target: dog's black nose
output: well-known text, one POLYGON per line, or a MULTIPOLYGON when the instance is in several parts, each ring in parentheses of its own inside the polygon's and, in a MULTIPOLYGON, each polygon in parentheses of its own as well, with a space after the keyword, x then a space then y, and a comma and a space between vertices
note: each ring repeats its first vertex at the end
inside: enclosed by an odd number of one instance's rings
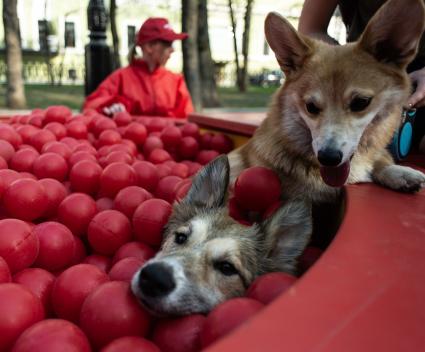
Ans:
POLYGON ((320 163, 324 166, 336 166, 340 164, 342 160, 343 155, 341 151, 327 148, 328 149, 320 150, 318 152, 318 159, 320 163))
POLYGON ((164 296, 173 291, 176 285, 173 276, 172 272, 172 268, 167 265, 163 263, 153 263, 145 266, 141 271, 139 277, 139 286, 143 294, 152 297, 157 297, 164 296))

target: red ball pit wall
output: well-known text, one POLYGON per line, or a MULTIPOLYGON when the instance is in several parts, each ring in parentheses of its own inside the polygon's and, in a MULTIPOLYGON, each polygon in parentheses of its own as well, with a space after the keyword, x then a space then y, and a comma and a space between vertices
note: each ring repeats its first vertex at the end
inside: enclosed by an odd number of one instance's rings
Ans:
POLYGON ((208 351, 214 352, 229 351, 282 351, 282 346, 288 351, 396 351, 418 350, 424 346, 425 338, 421 327, 425 320, 424 298, 425 294, 424 268, 425 228, 425 192, 415 195, 403 195, 372 184, 347 186, 346 211, 343 222, 334 240, 318 261, 292 288, 269 305, 242 328, 220 341, 208 351))

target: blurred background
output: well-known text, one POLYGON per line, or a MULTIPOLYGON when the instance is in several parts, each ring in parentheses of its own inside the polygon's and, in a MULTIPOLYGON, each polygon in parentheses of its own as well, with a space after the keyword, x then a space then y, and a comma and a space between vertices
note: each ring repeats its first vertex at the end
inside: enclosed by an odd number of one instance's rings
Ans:
MULTIPOLYGON (((202 0, 198 1, 176 0, 111 0, 99 1, 77 0, 70 1, 40 0, 1 0, 4 26, 0 26, 0 108, 44 108, 50 105, 64 104, 74 109, 80 109, 86 93, 84 87, 87 74, 85 59, 89 37, 90 7, 100 8, 105 17, 106 44, 110 50, 111 71, 128 64, 127 55, 144 20, 151 16, 168 18, 176 31, 182 30, 194 33, 194 24, 197 38, 193 38, 183 43, 175 43, 175 52, 166 66, 173 71, 184 73, 195 104, 198 110, 208 107, 247 108, 265 108, 272 93, 282 84, 284 77, 277 64, 273 53, 266 42, 263 29, 264 19, 268 12, 277 11, 297 26, 303 0, 276 1, 272 0, 202 0), (7 89, 8 69, 16 72, 16 67, 21 67, 23 97, 17 100, 7 97, 11 88, 7 89), (5 28, 18 32, 20 55, 9 52, 13 59, 6 60, 7 50, 5 28), (192 61, 193 55, 197 56, 198 68, 184 62, 192 61), (205 79, 201 69, 210 68, 209 78, 205 79), (12 20, 15 13, 18 22, 12 20)), ((345 29, 337 11, 329 27, 330 34, 344 43, 345 29)), ((9 75, 9 85, 22 84, 9 75)))

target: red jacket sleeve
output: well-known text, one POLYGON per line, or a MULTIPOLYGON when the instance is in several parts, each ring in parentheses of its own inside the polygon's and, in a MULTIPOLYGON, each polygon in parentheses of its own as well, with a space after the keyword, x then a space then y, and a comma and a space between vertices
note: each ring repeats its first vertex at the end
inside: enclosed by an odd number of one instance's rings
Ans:
POLYGON ((176 101, 176 105, 174 109, 169 113, 173 117, 182 118, 186 118, 190 113, 194 111, 191 97, 188 89, 184 80, 183 76, 180 75, 180 79, 178 85, 176 101))
POLYGON ((98 88, 87 97, 84 103, 83 107, 83 111, 87 109, 94 109, 99 112, 103 112, 103 108, 110 106, 115 103, 121 103, 125 106, 127 111, 131 111, 132 106, 133 104, 131 100, 124 96, 120 94, 120 87, 122 83, 122 70, 117 70, 110 75, 100 84, 98 88))

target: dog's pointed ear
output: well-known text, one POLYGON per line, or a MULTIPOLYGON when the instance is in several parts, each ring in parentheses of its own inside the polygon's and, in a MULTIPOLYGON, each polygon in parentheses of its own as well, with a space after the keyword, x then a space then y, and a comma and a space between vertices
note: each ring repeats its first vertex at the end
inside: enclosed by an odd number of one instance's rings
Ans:
POLYGON ((270 12, 265 19, 265 35, 268 43, 275 54, 277 60, 282 70, 287 74, 300 68, 306 58, 310 53, 310 48, 297 32, 293 26, 282 16, 275 12, 270 12))
POLYGON ((383 62, 392 63, 402 68, 406 66, 412 61, 415 56, 420 39, 424 29, 425 14, 423 0, 389 0, 379 9, 369 22, 358 42, 358 46, 372 55, 379 61, 383 62))
POLYGON ((268 219, 263 222, 262 226, 266 237, 266 242, 272 247, 269 257, 273 259, 273 262, 278 264, 279 268, 290 273, 295 273, 296 269, 297 259, 302 253, 309 242, 311 237, 313 227, 312 222, 311 204, 303 200, 295 200, 284 205, 280 208, 268 219))
POLYGON ((229 181, 229 174, 230 170, 229 161, 227 155, 221 155, 202 168, 194 178, 191 186, 186 196, 182 199, 181 203, 187 204, 193 206, 209 208, 216 208, 222 206, 224 202, 229 181))

